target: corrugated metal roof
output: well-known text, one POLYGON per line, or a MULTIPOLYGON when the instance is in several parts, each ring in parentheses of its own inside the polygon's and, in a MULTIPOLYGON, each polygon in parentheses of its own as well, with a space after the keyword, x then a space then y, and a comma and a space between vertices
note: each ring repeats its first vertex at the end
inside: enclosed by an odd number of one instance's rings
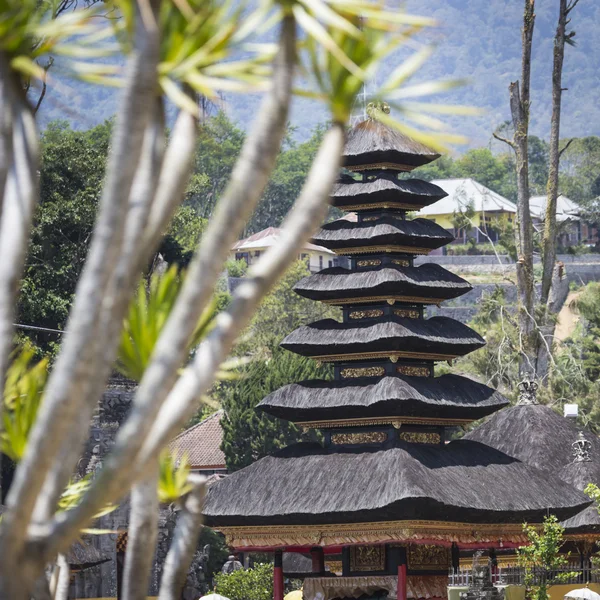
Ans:
MULTIPOLYGON (((559 195, 557 199, 557 211, 556 213, 557 221, 562 222, 570 219, 579 220, 579 215, 581 208, 574 202, 562 195, 559 195)), ((547 196, 535 196, 530 198, 530 211, 533 216, 544 221, 547 201, 547 196)))
MULTIPOLYGON (((232 248, 232 250, 239 251, 245 251, 270 247, 276 244, 279 240, 282 230, 274 227, 270 227, 237 242, 232 248)), ((303 249, 334 255, 335 253, 324 247, 310 243, 306 243, 303 249)))
POLYGON ((500 211, 516 213, 516 205, 499 194, 470 178, 462 179, 439 179, 431 182, 444 190, 449 195, 429 206, 425 207, 418 212, 416 216, 430 216, 446 214, 463 211, 471 204, 476 212, 496 212, 500 211))
POLYGON ((220 422, 225 411, 219 410, 197 424, 183 432, 171 442, 170 447, 173 452, 179 455, 187 454, 190 465, 195 470, 226 468, 226 463, 224 454, 220 447, 223 439, 223 432, 220 422))

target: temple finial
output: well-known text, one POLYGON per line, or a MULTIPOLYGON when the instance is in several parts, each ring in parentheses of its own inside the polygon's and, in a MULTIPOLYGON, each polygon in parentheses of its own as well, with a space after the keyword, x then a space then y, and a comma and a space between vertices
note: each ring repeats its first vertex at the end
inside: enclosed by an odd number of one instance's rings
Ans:
POLYGON ((517 405, 533 405, 538 404, 537 397, 538 384, 530 373, 526 373, 523 380, 518 384, 519 394, 517 405))
POLYGON ((383 101, 376 101, 374 102, 370 102, 367 104, 366 111, 369 119, 376 119, 378 112, 389 114, 390 112, 390 107, 388 103, 383 101))
POLYGON ((573 463, 583 462, 591 462, 590 451, 592 445, 590 441, 585 438, 584 434, 581 430, 578 435, 577 439, 572 445, 574 458, 573 463))

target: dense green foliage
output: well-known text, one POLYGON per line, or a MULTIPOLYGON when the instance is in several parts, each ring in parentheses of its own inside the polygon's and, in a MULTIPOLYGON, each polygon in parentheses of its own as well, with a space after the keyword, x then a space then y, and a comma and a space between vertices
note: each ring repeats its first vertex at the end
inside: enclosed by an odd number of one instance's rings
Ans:
POLYGON ((564 542, 563 535, 564 529, 553 514, 544 519, 543 528, 541 532, 535 527, 525 524, 523 529, 528 539, 529 545, 518 547, 518 558, 519 564, 524 570, 524 582, 526 589, 526 597, 532 600, 549 600, 548 588, 554 583, 559 583, 568 579, 570 573, 556 573, 556 571, 567 565, 567 557, 560 552, 564 542), (548 572, 548 577, 540 577, 542 572, 548 572))
POLYGON ((227 415, 222 421, 224 436, 222 448, 225 454, 227 466, 232 472, 244 467, 255 461, 295 442, 314 440, 314 431, 305 434, 293 423, 277 419, 255 410, 256 405, 269 394, 287 384, 308 379, 328 378, 329 372, 326 366, 318 366, 316 362, 281 349, 274 346, 268 358, 259 356, 243 369, 238 380, 222 392, 222 403, 227 415))
POLYGON ((273 596, 273 564, 257 564, 251 569, 243 569, 235 571, 230 574, 224 574, 220 573, 215 576, 215 593, 222 595, 231 600, 271 600, 273 596))

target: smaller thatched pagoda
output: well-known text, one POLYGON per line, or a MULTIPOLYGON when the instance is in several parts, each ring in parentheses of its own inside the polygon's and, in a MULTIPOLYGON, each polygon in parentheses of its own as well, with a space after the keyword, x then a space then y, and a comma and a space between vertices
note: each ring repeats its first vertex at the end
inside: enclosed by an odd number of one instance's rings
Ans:
MULTIPOLYGON (((521 392, 519 402, 515 405, 498 412, 464 437, 474 441, 484 441, 488 445, 561 479, 575 489, 583 491, 589 483, 600 484, 600 439, 590 432, 576 426, 571 419, 562 416, 548 406, 539 404, 536 398, 537 383, 527 380, 520 384, 521 392)), ((568 542, 564 550, 579 552, 583 564, 589 562, 595 543, 600 540, 600 516, 594 504, 585 508, 580 512, 562 522, 568 542)))
POLYGON ((312 573, 304 580, 304 600, 328 600, 377 594, 404 600, 408 598, 446 598, 448 567, 457 567, 460 549, 512 547, 523 542, 522 521, 540 523, 549 510, 566 520, 589 505, 589 499, 570 485, 477 440, 450 441, 449 428, 477 420, 509 404, 507 400, 491 388, 456 375, 434 376, 435 363, 467 354, 485 345, 483 338, 467 326, 448 318, 425 318, 426 307, 468 292, 470 284, 437 265, 414 267, 414 257, 448 244, 453 238, 441 227, 428 219, 409 220, 406 215, 445 196, 442 190, 426 182, 400 178, 400 174, 438 158, 437 153, 370 117, 350 130, 344 156, 346 169, 333 193, 333 205, 358 215, 326 224, 312 240, 347 258, 349 268, 333 267, 301 280, 294 289, 302 296, 342 307, 343 321, 327 319, 296 329, 281 342, 286 349, 333 365, 334 381, 312 380, 287 385, 265 398, 258 408, 273 416, 322 430, 323 443, 295 444, 211 485, 205 509, 207 524, 222 531, 235 550, 275 553, 275 600, 283 595, 282 552, 311 553, 312 573), (327 557, 339 557, 341 565, 326 572, 327 557))

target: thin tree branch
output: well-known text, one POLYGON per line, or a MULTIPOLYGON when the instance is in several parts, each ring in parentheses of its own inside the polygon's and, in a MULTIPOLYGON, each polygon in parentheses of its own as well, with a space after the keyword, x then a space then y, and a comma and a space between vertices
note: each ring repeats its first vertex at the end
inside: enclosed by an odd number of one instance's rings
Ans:
POLYGON ((500 141, 505 143, 514 149, 515 145, 513 141, 500 135, 495 132, 492 133, 492 134, 494 138, 500 141))
POLYGON ((132 490, 127 549, 125 567, 123 587, 123 596, 128 600, 146 600, 149 587, 151 570, 158 531, 158 518, 159 506, 157 490, 158 476, 158 466, 156 463, 150 476, 135 485, 132 490))
POLYGON ((150 249, 144 247, 141 243, 148 216, 153 205, 164 152, 164 111, 162 101, 157 98, 153 115, 145 133, 140 160, 131 191, 123 244, 117 266, 104 299, 99 323, 97 344, 103 352, 96 360, 95 369, 88 382, 84 395, 85 400, 80 409, 77 425, 69 438, 63 441, 60 457, 52 466, 34 512, 34 521, 42 522, 50 517, 63 490, 66 486, 79 458, 81 449, 87 437, 88 425, 113 366, 123 320, 138 279, 145 263, 149 259, 150 249))
POLYGON ((575 8, 579 1, 580 0, 572 0, 572 2, 567 6, 565 15, 566 14, 567 15, 575 8))
POLYGON ((172 543, 165 561, 160 587, 159 600, 180 600, 192 558, 197 547, 202 523, 202 512, 206 487, 206 478, 198 475, 190 475, 189 480, 193 487, 183 500, 183 505, 178 517, 172 543))
POLYGON ((54 600, 68 600, 70 581, 70 568, 67 560, 64 554, 59 554, 56 563, 58 571, 56 589, 54 593, 54 600))
POLYGON ((558 155, 560 160, 563 154, 575 140, 575 138, 570 138, 562 149, 560 149, 558 155))
MULTIPOLYGON (((0 54, 0 78, 2 82, 2 94, 6 113, 0 114, 0 119, 13 118, 12 126, 8 125, 2 131, 2 150, 3 154, 1 167, 3 182, 3 195, 1 199, 0 242, 0 331, 0 383, 4 381, 9 355, 13 341, 16 297, 25 259, 33 215, 38 196, 38 175, 39 153, 37 128, 29 107, 6 61, 4 54, 0 54)), ((0 415, 3 406, 0 402, 0 415)))
POLYGON ((99 215, 87 260, 76 293, 61 351, 50 376, 36 422, 29 438, 25 455, 16 471, 7 502, 9 509, 3 520, 2 566, 8 569, 16 561, 25 561, 29 558, 22 555, 28 523, 48 472, 57 456, 63 443, 77 423, 86 383, 93 374, 96 355, 104 350, 97 345, 97 329, 103 301, 118 259, 125 228, 127 203, 141 151, 143 137, 156 94, 156 68, 159 52, 159 42, 156 27, 152 30, 144 29, 138 17, 133 53, 128 66, 127 84, 115 128, 115 137, 107 168, 108 175, 100 204, 99 215), (9 553, 11 560, 4 560, 9 553))
MULTIPOLYGON (((264 296, 293 260, 318 225, 326 216, 328 196, 338 175, 344 141, 344 126, 335 123, 324 138, 301 194, 283 226, 279 243, 265 254, 250 270, 246 279, 237 289, 228 310, 218 316, 215 327, 198 350, 192 363, 186 368, 169 395, 157 418, 151 417, 151 430, 138 457, 135 442, 122 447, 118 456, 110 455, 101 473, 80 504, 70 511, 56 515, 49 527, 38 530, 37 535, 46 540, 46 552, 52 552, 68 543, 77 532, 97 511, 97 506, 105 504, 109 498, 115 499, 124 494, 133 481, 144 476, 151 460, 156 460, 162 447, 166 445, 196 407, 197 398, 212 386, 218 366, 226 357, 237 336, 249 322, 253 313, 264 296)), ((137 421, 146 418, 142 407, 134 405, 131 416, 137 421)))

